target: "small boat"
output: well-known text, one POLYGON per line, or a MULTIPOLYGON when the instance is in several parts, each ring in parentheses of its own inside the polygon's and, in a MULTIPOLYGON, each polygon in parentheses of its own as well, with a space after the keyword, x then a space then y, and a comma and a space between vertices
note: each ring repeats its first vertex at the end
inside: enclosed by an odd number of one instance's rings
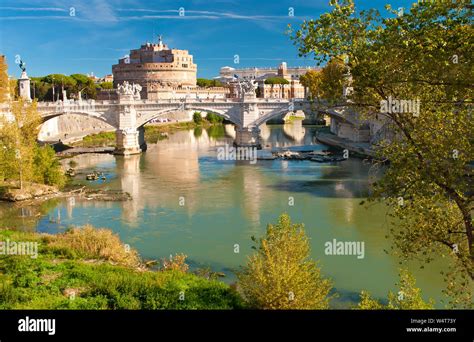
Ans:
POLYGON ((86 175, 86 180, 95 181, 93 180, 98 180, 99 177, 98 176, 96 173, 91 173, 86 175))

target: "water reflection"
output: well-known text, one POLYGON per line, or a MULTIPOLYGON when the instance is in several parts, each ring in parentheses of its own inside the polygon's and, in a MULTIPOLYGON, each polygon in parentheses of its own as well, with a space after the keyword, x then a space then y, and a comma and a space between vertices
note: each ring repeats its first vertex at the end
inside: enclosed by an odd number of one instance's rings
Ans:
MULTIPOLYGON (((126 191, 132 195, 133 201, 119 202, 75 201, 49 204, 42 214, 47 213, 37 224, 37 230, 53 233, 64 230, 70 225, 92 224, 98 227, 108 227, 118 233, 124 242, 136 247, 143 257, 157 259, 178 252, 187 254, 191 265, 209 265, 217 271, 227 271, 245 263, 247 255, 253 252, 250 237, 263 235, 266 223, 275 222, 279 214, 287 211, 295 222, 303 222, 310 238, 312 257, 320 261, 324 274, 332 278, 341 294, 340 301, 345 303, 353 301, 354 294, 365 288, 375 296, 385 296, 397 280, 398 259, 383 252, 390 247, 390 241, 385 238, 387 231, 386 208, 382 205, 366 208, 359 204, 368 192, 368 177, 370 166, 356 158, 337 163, 322 164, 309 161, 259 161, 254 165, 244 162, 217 160, 216 147, 232 143, 235 132, 231 124, 219 130, 180 131, 155 144, 149 144, 147 152, 141 155, 126 157, 107 155, 84 155, 75 157, 78 172, 77 179, 84 179, 86 173, 96 169, 107 174, 107 181, 91 183, 93 186, 126 191), (365 241, 365 258, 361 260, 347 256, 329 256, 324 253, 324 242, 334 239, 345 241, 365 241), (48 215, 55 216, 60 211, 61 223, 49 222, 48 215), (240 244, 240 253, 234 253, 233 244, 240 244), (290 205, 289 197, 294 198, 294 205, 290 205)), ((261 126, 261 136, 267 148, 314 144, 314 150, 327 148, 314 142, 316 127, 303 127, 296 120, 292 125, 261 126)), ((429 297, 439 298, 442 286, 438 268, 435 263, 430 270, 415 272, 417 283, 429 297)), ((0 213, 10 225, 19 209, 7 209, 0 205, 0 213)), ((227 281, 234 279, 229 271, 227 281)))

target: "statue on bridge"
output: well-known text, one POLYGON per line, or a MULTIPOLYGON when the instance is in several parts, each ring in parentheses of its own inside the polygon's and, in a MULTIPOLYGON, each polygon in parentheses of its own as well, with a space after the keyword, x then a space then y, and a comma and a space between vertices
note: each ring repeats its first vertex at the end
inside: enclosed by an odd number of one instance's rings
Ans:
POLYGON ((23 72, 21 73, 26 72, 26 63, 24 62, 20 59, 19 64, 19 66, 22 71, 23 72))
POLYGON ((237 93, 239 98, 248 97, 246 96, 254 97, 256 96, 255 91, 257 87, 253 80, 245 80, 243 81, 237 81, 237 93))
POLYGON ((142 89, 142 87, 138 84, 131 84, 127 81, 124 81, 121 85, 119 84, 117 88, 117 93, 120 95, 133 95, 135 99, 140 99, 140 93, 142 89))

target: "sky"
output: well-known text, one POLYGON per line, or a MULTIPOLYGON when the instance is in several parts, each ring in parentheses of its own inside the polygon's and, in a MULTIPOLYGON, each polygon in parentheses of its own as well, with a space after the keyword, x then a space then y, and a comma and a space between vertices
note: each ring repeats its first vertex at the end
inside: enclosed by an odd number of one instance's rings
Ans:
MULTIPOLYGON (((173 48, 188 50, 198 67, 198 77, 210 78, 218 76, 220 67, 229 66, 236 68, 249 67, 275 67, 284 61, 290 66, 311 66, 316 64, 312 58, 299 58, 297 50, 285 33, 288 23, 297 28, 304 20, 314 19, 330 9, 329 0, 291 0, 287 1, 253 0, 192 0, 188 1, 136 0, 52 0, 48 1, 0 0, 0 54, 6 55, 10 75, 18 78, 22 70, 14 63, 17 55, 25 62, 29 76, 41 76, 54 73, 71 74, 76 73, 93 74, 100 77, 111 73, 112 65, 117 63, 118 59, 128 54, 130 49, 134 49, 147 42, 157 42, 158 35, 162 35, 164 43, 173 48), (239 55, 239 64, 234 63, 234 55, 239 55)), ((383 7, 388 2, 394 7, 410 7, 411 0, 356 0, 357 9, 378 8, 384 13, 383 7)))

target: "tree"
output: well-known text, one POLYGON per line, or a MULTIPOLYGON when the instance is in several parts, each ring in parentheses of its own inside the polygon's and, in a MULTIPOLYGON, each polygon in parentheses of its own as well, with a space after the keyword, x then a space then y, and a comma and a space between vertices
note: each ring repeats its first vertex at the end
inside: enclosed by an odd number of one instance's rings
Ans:
POLYGON ((9 92, 9 78, 7 72, 7 65, 4 56, 0 56, 0 103, 3 103, 7 101, 9 92))
POLYGON ((202 120, 203 120, 200 112, 194 112, 193 115, 193 119, 194 123, 198 125, 202 124, 202 120))
POLYGON ((300 83, 309 90, 309 99, 311 100, 315 100, 315 99, 319 101, 321 92, 322 74, 321 70, 311 70, 300 76, 300 83))
POLYGON ((206 120, 212 124, 219 124, 223 122, 223 117, 220 116, 214 113, 210 112, 208 112, 206 116, 206 120))
POLYGON ((37 143, 37 137, 41 120, 40 116, 36 108, 37 105, 36 100, 30 103, 19 97, 15 98, 12 87, 7 92, 6 97, 15 100, 8 103, 12 118, 0 117, 0 180, 18 180, 21 189, 25 183, 34 181, 42 183, 61 186, 64 185, 65 178, 59 163, 53 149, 49 146, 39 147, 37 143))
POLYGON ((216 80, 213 79, 213 80, 201 78, 198 78, 197 81, 197 85, 200 87, 208 88, 209 87, 222 87, 223 85, 220 81, 216 80))
POLYGON ((33 164, 34 156, 34 152, 40 119, 39 115, 36 109, 36 102, 28 103, 20 97, 15 101, 11 103, 11 113, 13 117, 12 121, 3 120, 0 124, 0 143, 3 163, 2 167, 4 179, 17 179, 21 188, 23 188, 24 183, 32 180, 34 172, 33 164))
POLYGON ((34 160, 34 180, 39 183, 43 184, 54 185, 61 187, 66 183, 66 177, 56 156, 53 148, 47 145, 41 147, 37 145, 35 149, 34 160))
POLYGON ((434 309, 434 303, 431 298, 427 303, 422 299, 421 289, 417 288, 415 278, 405 269, 401 269, 399 275, 399 289, 398 293, 389 292, 388 297, 388 304, 384 305, 372 298, 368 292, 362 291, 360 296, 361 300, 358 304, 356 308, 365 310, 370 309, 411 310, 421 310, 434 309))
POLYGON ((321 276, 321 272, 316 263, 309 259, 310 247, 302 224, 292 224, 290 218, 287 214, 282 214, 276 225, 268 224, 265 237, 259 240, 256 253, 249 257, 247 264, 238 274, 239 286, 244 297, 251 306, 262 309, 326 309, 329 305, 329 293, 332 288, 331 282, 321 276))
POLYGON ((338 58, 332 58, 326 65, 325 67, 320 70, 311 70, 299 77, 302 85, 309 88, 311 94, 310 99, 312 100, 316 99, 318 103, 323 99, 328 100, 330 104, 338 103, 342 100, 343 90, 345 80, 345 76, 347 73, 347 69, 344 63, 338 58))
POLYGON ((86 75, 80 74, 73 74, 69 76, 76 81, 75 86, 71 89, 73 93, 74 91, 74 96, 78 96, 78 92, 82 92, 83 99, 84 98, 95 99, 97 91, 96 86, 93 80, 86 75))
POLYGON ((263 82, 266 84, 272 84, 270 85, 279 84, 289 84, 289 81, 284 78, 280 77, 269 77, 263 82))
POLYGON ((391 233, 395 237, 394 250, 406 260, 415 259, 428 263, 435 257, 444 256, 452 262, 445 275, 447 286, 446 293, 452 297, 452 305, 458 307, 471 307, 474 276, 474 259, 472 169, 469 164, 474 158, 474 121, 471 114, 473 93, 472 40, 474 29, 471 24, 472 9, 464 2, 421 2, 412 4, 411 8, 400 13, 387 6, 390 15, 384 19, 376 10, 356 12, 353 0, 330 1, 334 9, 316 19, 304 22, 300 29, 292 33, 292 38, 301 55, 313 54, 318 64, 344 56, 351 74, 353 91, 348 103, 369 119, 381 121, 391 133, 391 137, 381 137, 377 146, 379 159, 374 168, 389 159, 390 164, 379 181, 375 182, 371 200, 385 200, 391 209, 390 214, 397 219, 398 224, 392 226, 391 233), (393 99, 397 99, 387 111, 383 107, 393 99), (411 110, 407 110, 407 103, 413 104, 411 110), (405 107, 400 107, 400 100, 405 101, 405 107))
POLYGON ((102 82, 98 85, 100 89, 113 89, 113 82, 102 82))
POLYGON ((330 104, 338 103, 342 100, 343 96, 343 88, 346 82, 346 75, 348 71, 346 66, 340 58, 332 58, 322 70, 321 75, 321 95, 323 99, 328 99, 330 104))
POLYGON ((66 90, 68 97, 71 97, 76 91, 77 87, 77 83, 76 79, 70 76, 65 75, 61 74, 52 74, 45 76, 40 79, 41 82, 49 84, 48 91, 45 98, 49 101, 55 101, 58 99, 62 99, 62 90, 66 90), (54 99, 53 96, 53 88, 54 90, 54 99))

